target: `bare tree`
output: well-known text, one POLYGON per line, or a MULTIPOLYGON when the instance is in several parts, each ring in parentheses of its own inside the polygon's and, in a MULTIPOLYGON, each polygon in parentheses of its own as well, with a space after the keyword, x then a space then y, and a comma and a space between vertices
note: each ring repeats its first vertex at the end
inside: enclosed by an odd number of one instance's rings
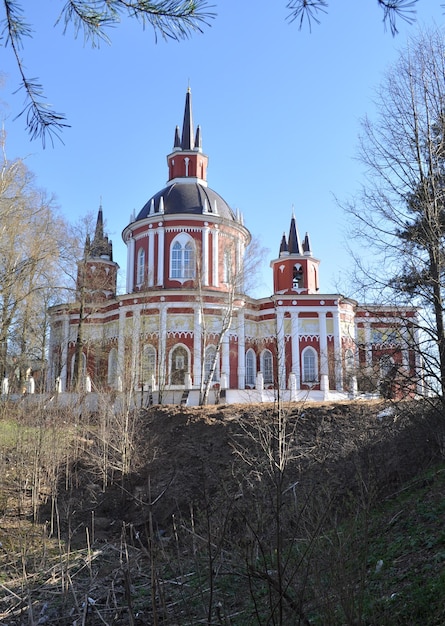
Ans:
MULTIPOLYGON (((222 345, 230 329, 233 329, 234 315, 239 308, 244 306, 245 293, 254 288, 260 266, 263 259, 265 250, 261 246, 257 240, 252 240, 248 246, 240 263, 240 267, 236 267, 236 257, 235 242, 227 246, 224 252, 225 275, 227 290, 220 295, 224 303, 219 307, 219 314, 213 331, 213 343, 209 343, 209 327, 212 323, 214 316, 206 314, 202 285, 199 284, 199 297, 201 306, 202 332, 202 346, 203 352, 200 397, 200 404, 204 405, 208 403, 209 394, 220 357, 222 345), (210 346, 212 347, 211 358, 207 360, 206 368, 206 353, 210 346)), ((200 274, 198 267, 198 283, 200 274)))
POLYGON ((441 31, 432 30, 422 32, 411 40, 394 65, 387 73, 377 92, 377 114, 375 122, 366 117, 362 125, 363 131, 360 140, 360 158, 366 168, 366 181, 359 196, 344 207, 352 218, 352 234, 364 242, 370 254, 363 259, 357 258, 357 282, 367 296, 386 294, 388 299, 397 304, 410 304, 423 307, 418 328, 412 330, 418 335, 420 350, 418 357, 424 358, 427 374, 436 380, 443 396, 445 389, 445 331, 443 313, 445 266, 444 244, 445 240, 445 45, 441 31))
MULTIPOLYGON (((3 157, 0 168, 0 367, 2 376, 10 369, 12 357, 20 365, 27 365, 39 346, 39 358, 43 359, 45 355, 47 327, 40 322, 45 315, 44 310, 54 295, 54 290, 58 283, 58 272, 61 241, 66 238, 66 225, 63 219, 56 215, 53 201, 36 188, 32 174, 21 159, 8 162, 2 138, 3 157)), ((18 379, 22 378, 22 368, 19 367, 18 379)))

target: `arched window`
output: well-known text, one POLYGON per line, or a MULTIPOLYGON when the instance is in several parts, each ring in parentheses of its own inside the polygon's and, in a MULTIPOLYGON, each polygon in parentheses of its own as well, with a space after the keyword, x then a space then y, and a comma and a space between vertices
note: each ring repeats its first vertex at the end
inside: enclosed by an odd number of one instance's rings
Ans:
POLYGON ((303 350, 302 354, 303 376, 303 383, 313 383, 318 381, 318 372, 317 353, 312 347, 308 347, 303 350))
MULTIPOLYGON (((204 373, 204 378, 206 382, 209 377, 211 368, 212 368, 215 360, 216 348, 211 345, 206 348, 205 352, 204 373)), ((219 381, 219 359, 217 359, 214 372, 213 374, 212 381, 215 382, 219 381)))
POLYGON ((354 354, 352 349, 347 349, 345 353, 345 368, 347 372, 351 372, 354 368, 355 364, 354 354))
MULTIPOLYGON (((85 378, 86 372, 86 357, 84 353, 82 351, 81 358, 81 376, 85 378)), ((74 378, 75 358, 76 354, 73 354, 71 361, 71 382, 72 384, 74 378)))
POLYGON ((255 353, 251 348, 246 352, 245 359, 245 381, 246 385, 254 386, 256 381, 256 360, 255 353))
POLYGON ((387 355, 383 355, 380 359, 380 374, 382 379, 386 378, 389 374, 390 375, 393 369, 395 364, 394 360, 391 356, 387 355))
POLYGON ((185 376, 189 369, 189 355, 185 346, 179 344, 173 348, 170 354, 170 381, 172 385, 185 385, 185 376))
POLYGON ((195 248, 194 243, 191 237, 184 233, 180 233, 173 241, 171 246, 170 263, 170 278, 174 279, 183 280, 191 279, 195 277, 195 248))
POLYGON ((292 287, 295 289, 304 287, 303 286, 303 269, 300 263, 294 265, 293 270, 293 278, 292 287))
POLYGON ((116 348, 112 348, 109 353, 108 358, 108 365, 107 382, 110 387, 117 387, 118 375, 118 354, 116 348))
POLYGON ((226 249, 224 252, 223 271, 223 282, 228 283, 229 283, 231 278, 232 272, 232 265, 231 267, 232 260, 232 256, 230 253, 230 251, 226 249))
POLYGON ((142 247, 138 249, 137 258, 137 268, 136 277, 137 286, 141 286, 144 282, 145 266, 145 251, 142 247))
POLYGON ((143 348, 141 363, 141 384, 145 386, 151 385, 156 374, 156 352, 155 348, 151 345, 144 345, 143 348))
POLYGON ((266 349, 262 352, 261 357, 261 371, 263 375, 263 379, 265 384, 270 384, 274 382, 273 369, 273 359, 271 351, 266 349))

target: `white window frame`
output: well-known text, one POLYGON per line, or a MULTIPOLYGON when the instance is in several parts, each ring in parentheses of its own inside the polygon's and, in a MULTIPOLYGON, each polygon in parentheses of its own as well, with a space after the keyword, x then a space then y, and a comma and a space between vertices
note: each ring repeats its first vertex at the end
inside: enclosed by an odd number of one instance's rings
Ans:
POLYGON ((137 286, 143 285, 145 276, 145 250, 143 247, 139 247, 137 255, 137 265, 136 278, 137 276, 136 282, 137 286))
POLYGON ((318 370, 318 356, 316 351, 313 347, 309 346, 302 351, 302 382, 310 384, 316 383, 319 381, 318 370))
POLYGON ((170 248, 170 279, 179 281, 181 283, 195 278, 196 272, 196 252, 195 243, 192 237, 185 233, 180 233, 172 240, 170 248))
POLYGON ((261 371, 263 375, 263 380, 265 384, 269 385, 274 383, 273 357, 272 353, 269 349, 264 349, 261 354, 261 371))
POLYGON ((156 375, 156 371, 157 355, 155 347, 151 344, 145 344, 142 349, 141 368, 141 384, 146 385, 151 385, 153 379, 156 375))
POLYGON ((173 367, 173 363, 176 370, 183 369, 185 377, 184 383, 181 383, 181 386, 186 383, 186 378, 187 374, 189 374, 191 366, 191 353, 189 349, 184 343, 179 343, 174 345, 171 349, 169 353, 169 377, 170 385, 176 385, 176 383, 172 383, 173 367), (175 355, 175 352, 180 348, 184 350, 185 354, 175 355), (180 361, 182 358, 182 364, 180 361), (183 367, 177 367, 181 365, 183 367))
MULTIPOLYGON (((85 377, 87 373, 87 369, 86 356, 84 352, 82 352, 81 355, 81 359, 82 363, 81 368, 81 374, 84 378, 85 377)), ((74 378, 75 355, 74 353, 71 359, 71 383, 73 382, 74 378)))
POLYGON ((223 282, 228 284, 230 282, 232 271, 231 273, 232 256, 229 250, 225 248, 224 252, 223 261, 223 282))
MULTIPOLYGON (((210 372, 211 366, 212 366, 216 351, 216 347, 213 345, 208 345, 205 350, 204 373, 204 380, 207 382, 210 372)), ((218 357, 216 364, 215 370, 213 374, 212 381, 214 383, 219 382, 220 378, 219 371, 219 359, 218 357)))
POLYGON ((385 379, 389 374, 395 365, 395 361, 389 354, 384 354, 380 357, 379 361, 380 375, 381 379, 385 379))
POLYGON ((108 358, 107 382, 110 387, 116 387, 118 380, 118 352, 116 348, 112 348, 109 353, 108 358))
POLYGON ((256 382, 256 356, 254 350, 251 348, 246 351, 245 356, 245 384, 251 386, 255 386, 256 382))
POLYGON ((347 348, 345 352, 345 368, 347 372, 351 372, 354 369, 355 365, 355 359, 353 350, 351 348, 347 348))

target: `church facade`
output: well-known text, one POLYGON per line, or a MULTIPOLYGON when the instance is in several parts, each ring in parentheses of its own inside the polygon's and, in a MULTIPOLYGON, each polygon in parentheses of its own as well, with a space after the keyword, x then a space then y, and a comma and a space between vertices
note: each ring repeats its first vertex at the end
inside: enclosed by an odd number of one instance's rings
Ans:
POLYGON ((187 91, 182 129, 176 127, 172 152, 167 157, 168 181, 165 187, 152 195, 137 215, 133 214, 122 235, 127 248, 126 294, 118 295, 116 288, 118 266, 113 260, 111 243, 104 233, 102 207, 99 211, 94 238, 86 241, 84 258, 79 261, 76 301, 51 307, 48 389, 68 392, 77 389, 123 392, 129 390, 155 402, 199 404, 202 400, 213 402, 244 402, 273 401, 278 393, 285 401, 347 399, 363 393, 388 393, 388 381, 393 386, 399 376, 410 381, 410 393, 421 393, 421 371, 416 333, 416 309, 364 306, 339 294, 321 294, 319 288, 319 261, 313 254, 308 234, 301 240, 294 215, 281 241, 277 257, 270 262, 273 274, 273 296, 255 299, 244 293, 245 277, 249 270, 248 246, 252 238, 239 211, 233 211, 219 194, 212 190, 207 183, 208 158, 203 151, 200 126, 194 133, 190 90, 187 91))

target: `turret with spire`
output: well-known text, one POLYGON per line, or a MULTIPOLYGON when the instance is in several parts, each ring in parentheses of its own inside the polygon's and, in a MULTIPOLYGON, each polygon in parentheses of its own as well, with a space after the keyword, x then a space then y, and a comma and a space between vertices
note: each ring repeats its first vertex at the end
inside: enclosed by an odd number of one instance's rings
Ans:
POLYGON ((180 181, 183 182, 199 182, 206 185, 208 158, 202 151, 202 143, 201 130, 200 126, 197 127, 196 134, 194 133, 191 96, 191 91, 189 86, 186 95, 182 133, 178 125, 175 130, 173 150, 167 157, 169 173, 169 183, 180 181))
POLYGON ((115 297, 117 286, 117 271, 119 267, 113 260, 112 243, 104 233, 103 210, 100 204, 94 234, 92 241, 89 235, 86 236, 83 260, 78 263, 77 284, 77 288, 78 294, 83 294, 84 299, 88 302, 105 300, 115 297))
POLYGON ((288 237, 283 233, 280 244, 278 258, 271 262, 271 266, 273 270, 274 286, 274 293, 279 294, 313 294, 317 293, 319 288, 318 279, 318 274, 319 260, 313 258, 309 236, 307 232, 302 244, 301 242, 294 213, 291 219, 288 237))

